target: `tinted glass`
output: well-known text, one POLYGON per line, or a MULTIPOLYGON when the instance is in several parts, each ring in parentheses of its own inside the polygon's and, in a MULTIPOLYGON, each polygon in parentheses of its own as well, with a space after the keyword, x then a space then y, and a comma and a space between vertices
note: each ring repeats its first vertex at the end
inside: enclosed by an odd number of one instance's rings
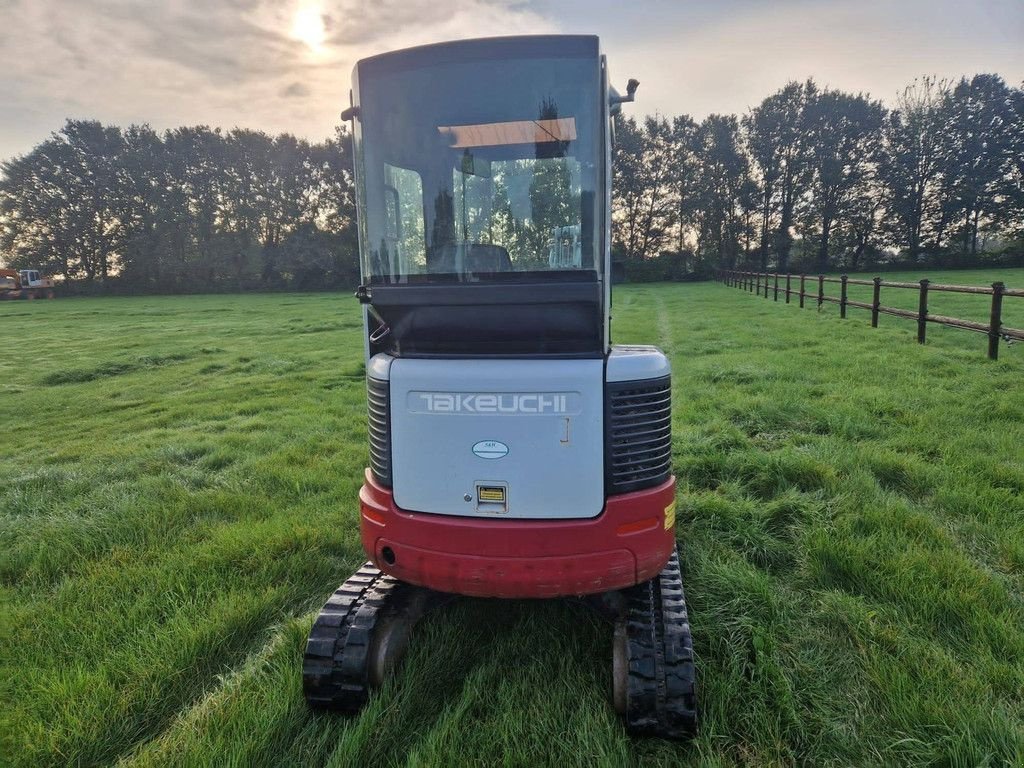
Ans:
POLYGON ((595 277, 597 264, 600 168, 599 65, 596 57, 490 60, 442 64, 360 76, 360 125, 357 157, 361 159, 360 219, 365 277, 374 282, 489 281, 544 277, 556 271, 571 277, 595 277))

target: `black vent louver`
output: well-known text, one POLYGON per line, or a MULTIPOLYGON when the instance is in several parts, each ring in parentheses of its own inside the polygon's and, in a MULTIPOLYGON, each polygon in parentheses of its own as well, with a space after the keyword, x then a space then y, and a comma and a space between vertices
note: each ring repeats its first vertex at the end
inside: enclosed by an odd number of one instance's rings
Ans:
POLYGON ((667 377, 640 381, 611 382, 606 385, 606 485, 608 494, 624 493, 654 486, 666 480, 671 473, 671 379, 667 377))
POLYGON ((390 429, 389 381, 367 377, 368 432, 370 451, 370 469, 377 481, 388 488, 392 485, 391 472, 390 429))

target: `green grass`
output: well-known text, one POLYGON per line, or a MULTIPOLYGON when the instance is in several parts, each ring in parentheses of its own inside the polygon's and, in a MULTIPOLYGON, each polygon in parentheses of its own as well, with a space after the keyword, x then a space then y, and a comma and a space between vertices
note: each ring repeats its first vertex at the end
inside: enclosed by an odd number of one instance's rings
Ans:
MULTIPOLYGON (((5 344, 0 360, 0 765, 438 765, 1021 764, 1024 755, 1024 345, 1003 348, 999 362, 987 361, 983 335, 930 327, 928 346, 915 344, 915 323, 886 317, 876 330, 862 311, 841 322, 834 307, 801 310, 716 284, 620 287, 613 307, 618 341, 659 343, 673 356, 679 533, 701 683, 702 732, 691 746, 626 737, 609 704, 610 630, 580 607, 559 603, 463 601, 425 620, 401 672, 355 720, 309 713, 302 702, 300 656, 312 618, 324 599, 363 559, 357 536, 357 494, 366 452, 359 312, 347 295, 224 296, 70 300, 0 305, 5 344)), ((963 316, 985 298, 954 296, 931 311, 963 316)), ((987 284, 994 275, 955 273, 949 280, 987 284)), ((1012 286, 1024 286, 1024 270, 1000 274, 1012 286)), ((1007 300, 1007 321, 1021 313, 1024 300, 1007 300)))

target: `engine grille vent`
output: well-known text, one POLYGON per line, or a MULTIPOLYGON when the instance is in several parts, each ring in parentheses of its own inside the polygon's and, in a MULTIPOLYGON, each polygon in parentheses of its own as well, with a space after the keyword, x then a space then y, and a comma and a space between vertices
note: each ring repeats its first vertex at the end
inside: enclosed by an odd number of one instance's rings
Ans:
POLYGON ((367 377, 368 432, 370 452, 370 468, 377 481, 388 487, 392 485, 391 470, 389 381, 367 377))
POLYGON ((671 469, 671 380, 668 376, 652 380, 607 383, 606 388, 606 484, 608 493, 624 493, 658 485, 669 477, 671 469))

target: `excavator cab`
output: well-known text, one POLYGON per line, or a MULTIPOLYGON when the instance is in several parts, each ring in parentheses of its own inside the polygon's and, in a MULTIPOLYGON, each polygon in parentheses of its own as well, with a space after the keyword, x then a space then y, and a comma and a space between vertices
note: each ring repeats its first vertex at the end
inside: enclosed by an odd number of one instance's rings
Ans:
POLYGON ((696 721, 692 648, 675 543, 675 480, 671 473, 671 386, 669 361, 656 347, 612 345, 610 335, 610 207, 612 116, 637 88, 632 80, 624 98, 610 87, 605 59, 594 36, 531 36, 459 41, 393 52, 362 60, 355 66, 350 106, 342 115, 352 123, 362 283, 357 293, 364 310, 370 460, 360 494, 360 527, 368 563, 335 593, 314 625, 305 658, 306 697, 313 705, 354 712, 399 656, 415 618, 443 595, 509 598, 583 597, 611 614, 615 624, 613 699, 631 731, 677 737, 692 734, 696 721))
POLYGON ((378 327, 371 329, 370 352, 397 355, 493 355, 602 357, 606 344, 607 205, 606 142, 607 103, 599 97, 605 72, 593 37, 499 39, 438 45, 374 57, 357 64, 353 92, 353 134, 356 151, 357 197, 363 278, 378 327), (567 264, 549 259, 551 233, 569 228, 579 231, 580 262, 567 264))
POLYGON ((0 269, 0 299, 26 299, 47 298, 52 300, 55 296, 53 279, 33 269, 14 270, 10 269, 0 269))

